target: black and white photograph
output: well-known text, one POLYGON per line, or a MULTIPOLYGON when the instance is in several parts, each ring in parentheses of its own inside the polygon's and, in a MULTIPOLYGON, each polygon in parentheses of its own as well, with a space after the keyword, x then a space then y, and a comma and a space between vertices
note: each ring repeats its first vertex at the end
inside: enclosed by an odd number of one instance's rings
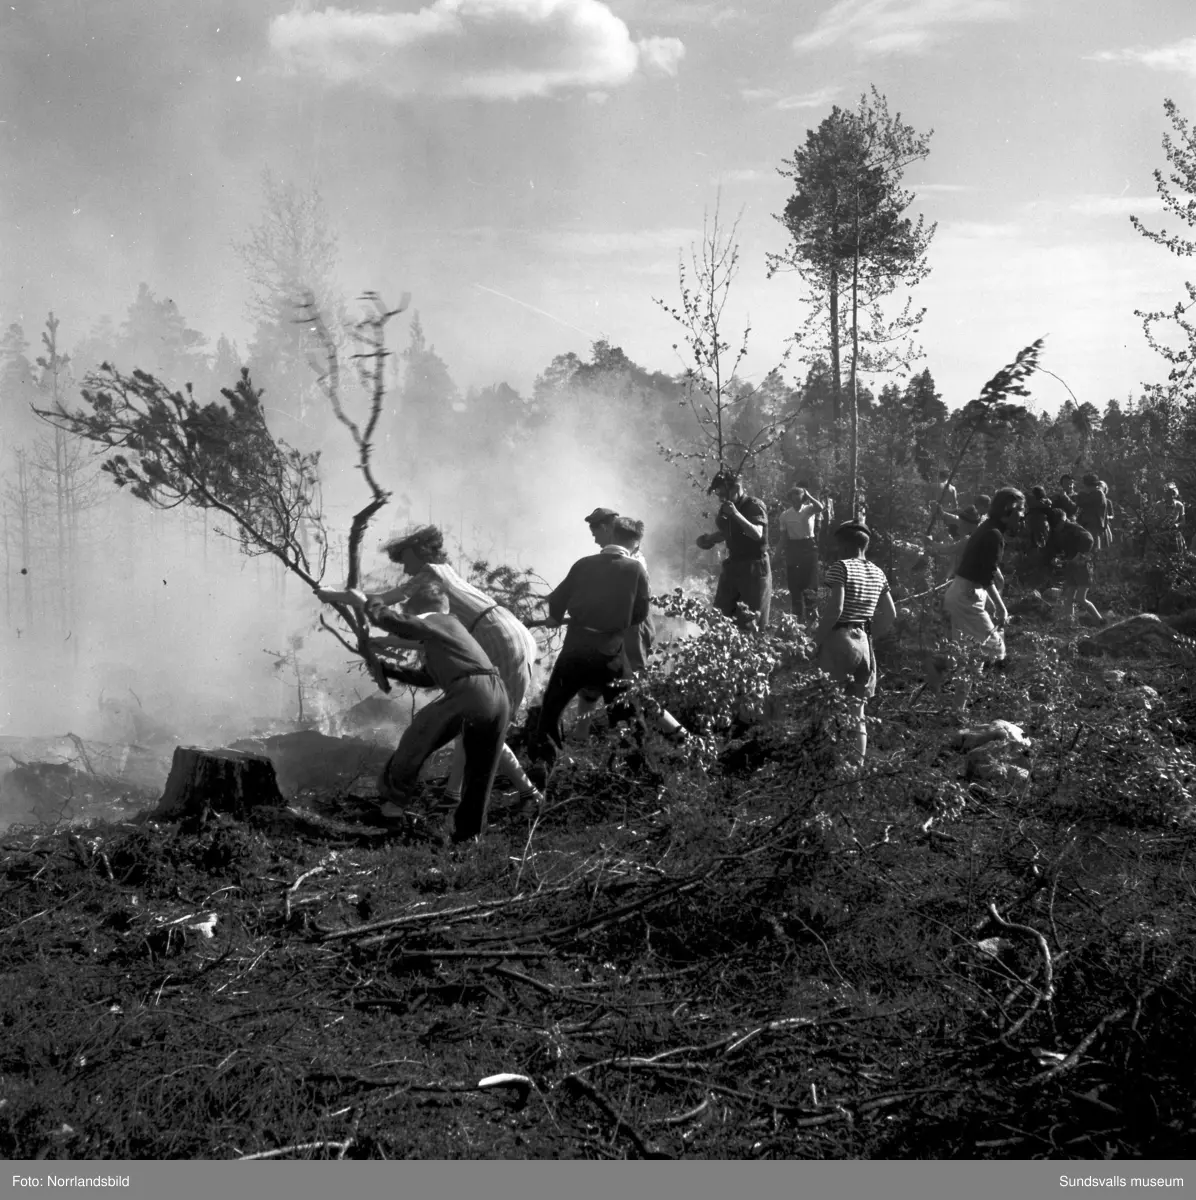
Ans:
POLYGON ((1051 1195, 1110 1187, 1185 1195, 1196 1177, 1196 15, 1189 0, 331 0, 31 0, 0 5, 0 1150, 11 1192, 190 1193, 181 1164, 274 1164, 195 1178, 197 1188, 393 1191, 421 1161, 420 1190, 659 1189, 860 1195, 1051 1195))

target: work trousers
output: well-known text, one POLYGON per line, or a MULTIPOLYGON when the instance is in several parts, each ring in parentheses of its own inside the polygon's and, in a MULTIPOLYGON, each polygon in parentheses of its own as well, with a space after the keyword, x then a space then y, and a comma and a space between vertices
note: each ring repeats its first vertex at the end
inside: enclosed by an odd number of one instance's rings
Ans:
POLYGON ((787 541, 785 547, 787 584, 791 598, 791 610, 795 615, 801 613, 803 606, 803 593, 818 588, 818 568, 819 564, 817 544, 812 538, 807 541, 787 541))
POLYGON ((752 559, 736 559, 728 558, 724 560, 715 593, 714 606, 725 615, 732 618, 737 617, 737 604, 742 603, 749 609, 759 614, 758 629, 762 633, 767 630, 770 613, 772 586, 771 566, 768 557, 752 559))
POLYGON ((453 683, 439 698, 416 713, 383 771, 379 783, 380 799, 402 804, 417 790, 421 766, 434 753, 461 733, 464 747, 465 761, 462 796, 454 816, 453 840, 462 841, 483 832, 488 804, 509 719, 509 703, 506 689, 496 674, 465 677, 453 683))
POLYGON ((583 646, 563 649, 557 659, 546 688, 532 748, 533 758, 552 764, 563 744, 561 717, 570 701, 583 689, 596 694, 600 692, 606 704, 611 722, 633 719, 636 708, 624 697, 630 681, 624 676, 624 660, 621 652, 612 656, 600 649, 583 646))

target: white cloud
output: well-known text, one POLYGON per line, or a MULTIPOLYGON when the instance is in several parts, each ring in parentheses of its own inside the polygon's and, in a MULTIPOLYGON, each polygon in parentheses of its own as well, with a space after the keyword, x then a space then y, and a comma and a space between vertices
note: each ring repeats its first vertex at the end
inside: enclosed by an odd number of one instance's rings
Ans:
POLYGON ((319 11, 294 11, 274 18, 269 27, 270 48, 285 70, 319 76, 331 83, 368 86, 398 99, 419 96, 513 100, 576 88, 592 92, 625 84, 641 69, 675 75, 686 48, 678 39, 653 37, 634 42, 626 25, 602 0, 436 0, 416 12, 369 12, 330 8, 319 11))
POLYGON ((697 25, 716 28, 730 22, 742 22, 750 19, 746 8, 719 3, 714 0, 611 0, 612 6, 624 19, 649 22, 666 25, 697 25))
POLYGON ((675 38, 650 37, 642 39, 636 43, 641 63, 645 68, 670 76, 675 76, 686 50, 682 42, 675 38))
POLYGON ((1074 196, 1031 201, 1020 206, 1021 213, 1035 221, 1063 216, 1077 215, 1089 217, 1122 217, 1163 211, 1163 201, 1157 196, 1144 196, 1083 194, 1074 196))
POLYGON ((861 54, 872 55, 921 52, 946 39, 956 26, 1012 19, 1015 14, 1015 0, 839 0, 821 18, 813 31, 795 38, 792 47, 801 54, 847 41, 861 54))
POLYGON ((776 100, 774 106, 777 110, 786 111, 813 108, 822 108, 828 105, 841 89, 837 86, 830 86, 808 93, 784 96, 776 100))
POLYGON ((1124 216, 1163 211, 1163 201, 1157 196, 1138 197, 1130 196, 1107 196, 1092 195, 1081 197, 1069 204, 1068 211, 1087 216, 1124 216))
POLYGON ((832 85, 811 92, 787 95, 779 89, 770 87, 752 88, 741 88, 740 93, 743 100, 749 103, 769 102, 770 107, 782 111, 786 111, 809 108, 821 108, 829 104, 841 90, 840 86, 832 85))
POLYGON ((1196 35, 1167 46, 1150 49, 1134 48, 1099 52, 1088 57, 1090 61, 1134 63, 1161 70, 1176 70, 1196 76, 1196 35))

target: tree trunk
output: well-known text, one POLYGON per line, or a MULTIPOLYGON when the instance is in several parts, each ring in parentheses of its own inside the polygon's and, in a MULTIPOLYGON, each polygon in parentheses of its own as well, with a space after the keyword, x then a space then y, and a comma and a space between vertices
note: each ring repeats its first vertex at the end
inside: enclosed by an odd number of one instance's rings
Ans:
POLYGON ((5 513, 3 522, 4 536, 5 566, 5 607, 6 627, 11 627, 12 621, 11 586, 11 565, 9 549, 8 513, 5 513))
POLYGON ((832 381, 832 403, 833 439, 837 450, 839 446, 842 410, 842 390, 840 348, 839 289, 838 271, 832 268, 828 284, 830 332, 831 340, 830 350, 832 381))
POLYGON ((226 749, 211 750, 180 746, 175 749, 171 771, 160 803, 151 815, 151 819, 203 821, 210 812, 224 813, 239 819, 246 817, 252 808, 261 806, 282 807, 285 803, 279 791, 273 765, 267 757, 226 749))
POLYGON ((31 561, 32 557, 30 526, 30 508, 31 500, 27 459, 25 450, 18 450, 16 454, 18 471, 18 483, 17 492, 19 508, 21 539, 21 567, 24 583, 25 631, 31 631, 34 622, 31 561))
POLYGON ((853 520, 861 520, 858 472, 859 451, 858 406, 858 347, 859 343, 858 320, 858 296, 860 251, 859 236, 859 200, 857 194, 856 211, 856 245, 852 265, 852 311, 851 315, 852 353, 850 368, 850 455, 849 462, 850 484, 850 509, 853 520))

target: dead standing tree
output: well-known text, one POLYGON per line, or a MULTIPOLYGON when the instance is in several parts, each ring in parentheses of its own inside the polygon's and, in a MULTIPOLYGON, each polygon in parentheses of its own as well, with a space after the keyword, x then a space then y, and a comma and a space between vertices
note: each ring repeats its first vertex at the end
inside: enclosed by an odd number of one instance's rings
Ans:
MULTIPOLYGON (((33 410, 51 426, 86 439, 111 454, 100 468, 139 499, 160 511, 185 506, 220 512, 230 519, 243 552, 249 556, 272 555, 313 590, 318 587, 327 565, 328 543, 319 502, 319 452, 305 453, 272 436, 265 420, 260 389, 255 389, 246 368, 234 388, 221 389, 227 404, 197 402, 190 386, 174 392, 152 374, 136 369, 129 376, 107 363, 84 379, 82 407, 71 412, 60 400, 51 408, 33 410)), ((349 539, 349 586, 360 578, 360 547, 368 522, 390 497, 375 480, 370 466, 371 442, 385 394, 385 324, 405 309, 408 297, 395 310, 387 310, 375 294, 366 295, 375 310, 356 327, 356 336, 365 349, 355 357, 369 392, 369 415, 363 427, 347 416, 340 391, 340 368, 336 349, 318 316, 309 309, 306 319, 316 324, 327 355, 319 383, 339 419, 350 431, 358 451, 358 464, 371 490, 371 501, 354 517, 349 539)), ((368 620, 351 608, 336 606, 353 640, 333 631, 347 649, 362 658, 379 688, 389 691, 387 676, 370 643, 368 620)))
MULTIPOLYGON (((369 292, 362 297, 373 306, 373 313, 362 318, 352 331, 353 340, 363 349, 352 356, 360 383, 369 396, 369 410, 363 427, 346 413, 341 394, 341 366, 339 349, 313 300, 305 307, 306 317, 324 353, 323 364, 313 360, 312 365, 318 375, 318 384, 337 418, 348 430, 358 452, 358 467, 371 490, 371 499, 353 518, 349 534, 346 589, 358 588, 360 580, 360 553, 362 540, 372 518, 389 501, 391 493, 382 488, 374 475, 371 463, 373 439, 381 414, 386 391, 385 363, 391 353, 386 347, 385 329, 388 322, 408 308, 411 293, 404 293, 397 308, 389 311, 377 293, 369 292)), ((386 670, 375 655, 370 644, 368 619, 351 605, 334 604, 337 614, 356 634, 357 646, 353 646, 321 616, 321 625, 330 632, 350 651, 363 655, 381 691, 390 691, 386 670)))

